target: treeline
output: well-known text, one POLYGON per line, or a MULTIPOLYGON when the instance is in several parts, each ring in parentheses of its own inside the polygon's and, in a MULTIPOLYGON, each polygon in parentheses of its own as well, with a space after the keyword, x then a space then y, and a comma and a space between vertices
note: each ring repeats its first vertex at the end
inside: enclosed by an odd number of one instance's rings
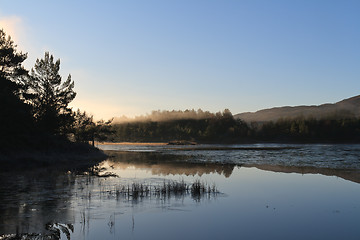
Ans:
POLYGON ((360 119, 353 117, 336 115, 320 119, 299 117, 290 119, 281 119, 275 122, 257 123, 254 122, 249 124, 234 118, 229 109, 215 114, 209 113, 207 117, 201 119, 183 118, 175 120, 163 121, 142 121, 122 123, 116 123, 111 126, 111 134, 106 135, 103 139, 107 141, 120 142, 128 141, 131 142, 166 142, 183 140, 201 143, 242 143, 265 142, 307 143, 326 142, 342 143, 345 142, 360 142, 360 119))
POLYGON ((251 130, 250 137, 257 141, 289 142, 302 142, 306 143, 325 142, 344 143, 349 142, 360 142, 360 119, 355 117, 351 117, 335 115, 320 119, 299 117, 291 119, 280 119, 275 122, 268 122, 262 125, 255 124, 254 122, 250 128, 251 130))
POLYGON ((68 105, 75 98, 74 85, 70 74, 64 82, 59 73, 60 67, 60 60, 55 60, 53 56, 46 51, 43 59, 37 59, 33 68, 29 71, 23 67, 23 63, 28 55, 18 51, 10 36, 7 36, 3 30, 0 30, 0 149, 0 153, 9 152, 18 153, 22 151, 32 150, 39 151, 50 149, 58 149, 65 150, 74 149, 75 144, 71 144, 70 138, 77 142, 87 142, 94 139, 107 124, 103 122, 95 123, 92 121, 92 117, 81 111, 74 112, 68 105))
MULTIPOLYGON (((153 121, 149 120, 145 121, 135 121, 124 123, 118 123, 112 124, 111 128, 112 134, 107 136, 107 141, 120 142, 126 141, 135 142, 163 142, 177 140, 181 140, 218 143, 223 142, 229 143, 239 140, 239 136, 243 136, 247 134, 248 130, 248 126, 240 120, 235 120, 230 111, 226 109, 222 112, 215 113, 204 112, 200 110, 196 112, 193 110, 188 110, 183 112, 183 116, 179 119, 173 119, 165 121, 163 117, 159 116, 161 112, 157 112, 157 114, 162 121, 153 121), (201 118, 195 116, 202 116, 201 118)), ((174 112, 163 111, 163 115, 168 116, 174 112)), ((175 111, 176 115, 180 115, 180 111, 175 111)))

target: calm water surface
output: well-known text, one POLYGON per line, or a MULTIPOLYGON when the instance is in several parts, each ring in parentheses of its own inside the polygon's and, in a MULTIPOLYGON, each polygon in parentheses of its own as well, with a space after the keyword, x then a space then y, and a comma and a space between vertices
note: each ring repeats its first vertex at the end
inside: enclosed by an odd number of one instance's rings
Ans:
POLYGON ((19 233, 46 233, 46 225, 59 230, 61 239, 152 239, 360 239, 360 145, 267 145, 201 146, 134 146, 102 145, 101 148, 108 151, 110 158, 99 165, 100 175, 111 175, 107 177, 92 176, 88 174, 60 173, 53 171, 10 172, 0 174, 0 235, 19 233), (118 193, 121 188, 136 183, 152 187, 157 187, 173 181, 191 185, 196 179, 210 186, 215 185, 219 192, 194 196, 189 193, 161 195, 152 194, 136 198, 118 193))

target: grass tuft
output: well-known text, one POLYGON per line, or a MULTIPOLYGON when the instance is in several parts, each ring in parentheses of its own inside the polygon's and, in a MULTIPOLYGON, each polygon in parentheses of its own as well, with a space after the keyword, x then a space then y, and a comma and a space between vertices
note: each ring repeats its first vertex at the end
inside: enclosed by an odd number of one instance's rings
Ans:
POLYGON ((161 184, 155 185, 146 184, 142 183, 133 183, 125 185, 120 185, 116 186, 114 191, 110 191, 108 190, 103 192, 111 195, 114 193, 116 198, 119 199, 121 198, 136 201, 143 198, 148 197, 154 196, 161 199, 164 199, 172 197, 178 197, 185 196, 190 194, 195 200, 199 200, 206 195, 210 196, 210 195, 214 196, 219 192, 214 184, 211 186, 204 183, 199 180, 195 180, 192 184, 188 184, 183 180, 179 181, 165 181, 161 184))

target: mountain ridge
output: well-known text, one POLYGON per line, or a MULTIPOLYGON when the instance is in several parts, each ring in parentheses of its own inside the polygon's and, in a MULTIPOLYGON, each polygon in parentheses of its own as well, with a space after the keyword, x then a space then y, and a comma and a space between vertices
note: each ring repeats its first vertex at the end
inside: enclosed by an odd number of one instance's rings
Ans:
POLYGON ((307 118, 311 117, 314 118, 319 119, 327 117, 360 117, 360 94, 334 103, 327 103, 319 105, 310 105, 290 106, 276 107, 265 109, 260 110, 255 112, 247 112, 241 113, 234 115, 234 118, 242 120, 246 122, 263 122, 276 121, 283 118, 291 119, 292 118, 303 117, 307 118))

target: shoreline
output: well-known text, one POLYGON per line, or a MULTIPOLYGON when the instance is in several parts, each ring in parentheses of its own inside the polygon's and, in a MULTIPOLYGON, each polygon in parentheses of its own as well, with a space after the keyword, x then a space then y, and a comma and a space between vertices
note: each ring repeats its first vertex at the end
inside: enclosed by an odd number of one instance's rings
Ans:
POLYGON ((37 168, 43 168, 47 169, 54 168, 60 170, 67 170, 86 169, 108 158, 108 155, 98 148, 83 144, 71 144, 57 148, 55 147, 40 149, 22 149, 17 151, 13 150, 7 151, 0 151, 0 163, 2 166, 0 172, 11 170, 20 170, 27 169, 29 170, 37 168))
MULTIPOLYGON (((325 144, 333 144, 337 145, 352 144, 360 144, 360 142, 356 141, 242 141, 240 142, 196 142, 195 146, 196 145, 238 145, 247 144, 245 145, 252 144, 304 144, 308 145, 325 144)), ((95 141, 95 145, 93 146, 110 145, 120 145, 127 146, 125 145, 134 146, 162 146, 169 145, 167 146, 176 145, 195 145, 193 144, 168 144, 171 142, 99 142, 95 141)))
POLYGON ((95 140, 95 146, 102 145, 124 145, 143 146, 161 146, 168 145, 168 143, 166 142, 96 142, 95 140))

